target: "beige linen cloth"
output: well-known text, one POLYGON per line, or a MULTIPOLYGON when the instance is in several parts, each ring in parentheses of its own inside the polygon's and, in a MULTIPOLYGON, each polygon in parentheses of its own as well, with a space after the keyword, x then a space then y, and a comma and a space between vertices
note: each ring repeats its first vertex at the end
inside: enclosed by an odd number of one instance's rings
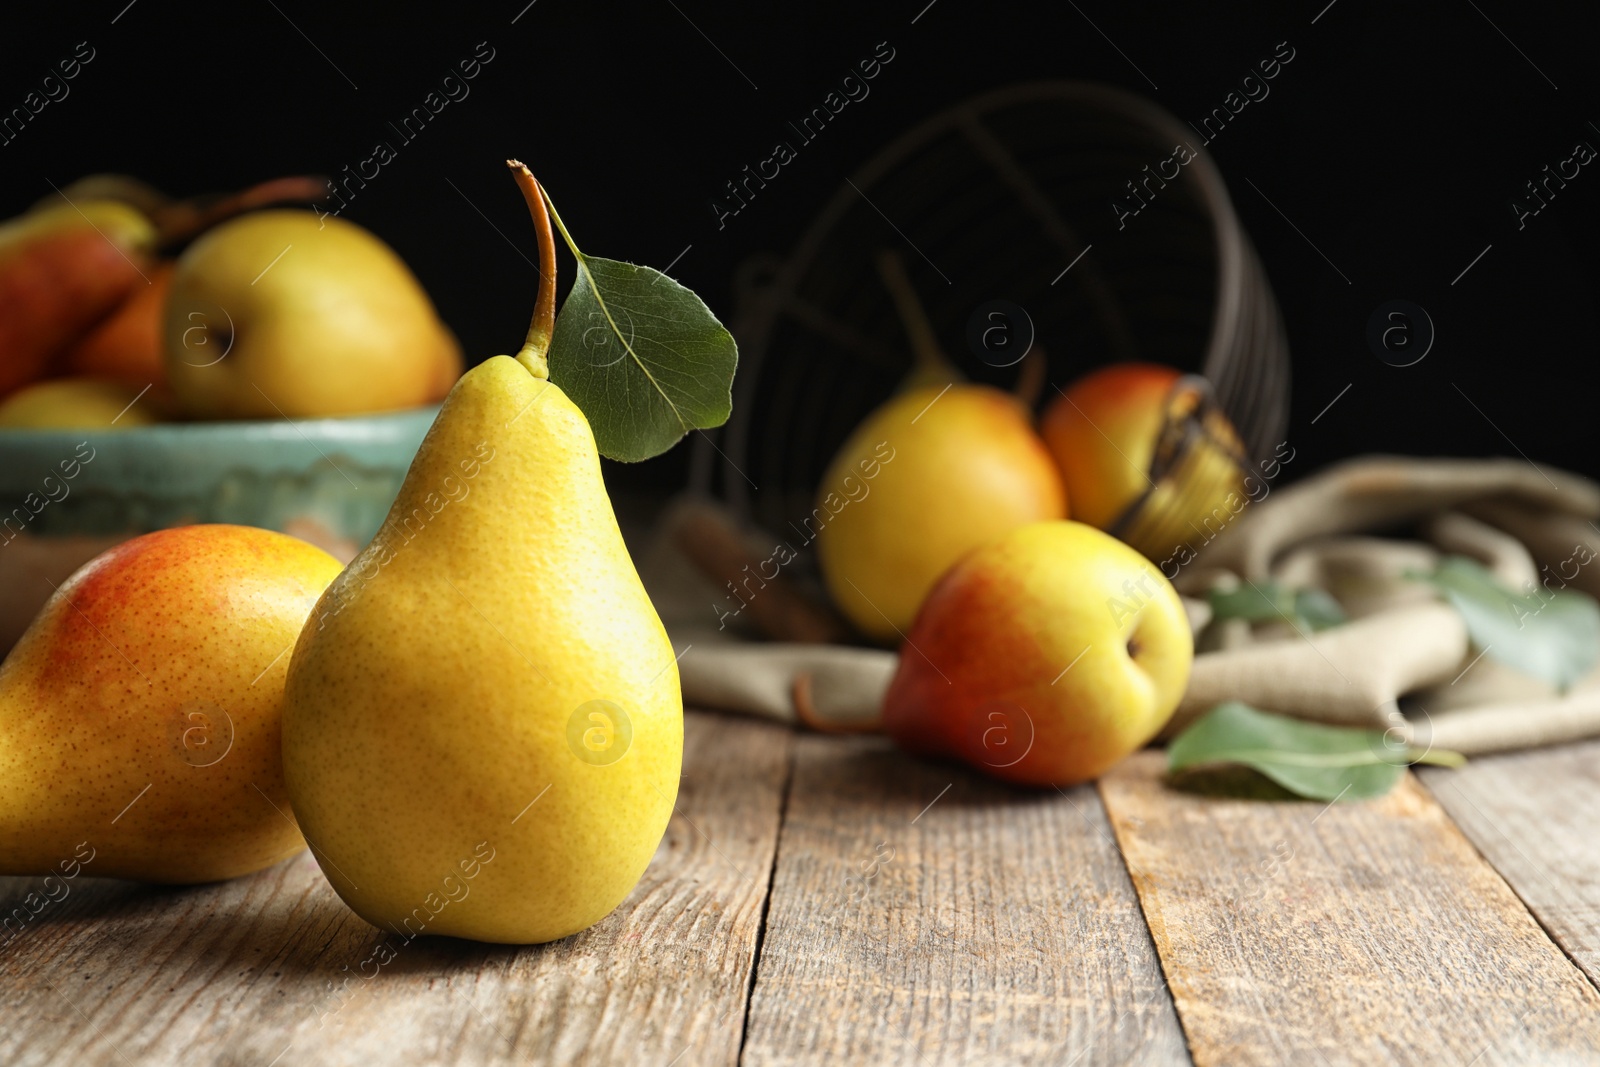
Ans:
MULTIPOLYGON (((1520 460, 1419 459, 1375 456, 1348 461, 1272 494, 1245 510, 1204 545, 1174 583, 1186 598, 1198 649, 1188 689, 1163 739, 1223 700, 1239 700, 1265 710, 1327 723, 1385 729, 1393 740, 1475 754, 1540 746, 1600 735, 1600 669, 1563 694, 1473 648, 1458 613, 1407 573, 1430 570, 1446 553, 1475 558, 1513 590, 1569 588, 1600 595, 1600 486, 1579 476, 1520 460), (1208 590, 1269 580, 1293 589, 1315 587, 1332 594, 1349 617, 1346 623, 1314 633, 1290 624, 1211 620, 1203 597, 1208 590)), ((752 640, 744 598, 701 577, 685 560, 681 544, 704 545, 703 530, 674 539, 685 514, 680 508, 641 560, 642 574, 678 647, 685 704, 847 729, 872 729, 897 659, 892 652, 841 645, 752 640)), ((754 596, 789 597, 780 584, 743 584, 754 596)), ((774 545, 748 538, 750 559, 770 557, 774 545)))

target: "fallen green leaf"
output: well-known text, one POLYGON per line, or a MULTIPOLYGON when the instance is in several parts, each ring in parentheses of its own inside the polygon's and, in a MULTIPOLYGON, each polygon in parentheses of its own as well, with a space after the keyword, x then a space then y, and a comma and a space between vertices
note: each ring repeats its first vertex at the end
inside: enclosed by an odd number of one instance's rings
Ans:
POLYGON ((1571 590, 1549 591, 1523 596, 1505 589, 1484 566, 1466 557, 1453 556, 1444 558, 1433 573, 1410 575, 1434 585, 1462 616, 1472 641, 1490 658, 1546 682, 1563 692, 1600 662, 1600 606, 1586 594, 1571 590))
POLYGON ((1298 591, 1295 595, 1295 613, 1314 630, 1323 630, 1342 624, 1348 620, 1337 600, 1325 591, 1317 588, 1306 588, 1298 591))
POLYGON ((1169 770, 1175 772, 1202 765, 1233 763, 1249 766, 1299 796, 1330 801, 1344 797, 1362 799, 1381 796, 1392 788, 1406 766, 1416 761, 1458 767, 1465 759, 1454 752, 1396 749, 1383 731, 1330 726, 1263 712, 1239 702, 1227 702, 1217 706, 1189 726, 1168 747, 1169 770))
POLYGON ((1254 622, 1282 620, 1303 629, 1321 630, 1345 622, 1345 616, 1337 601, 1325 592, 1315 589, 1292 591, 1279 583, 1270 580, 1259 582, 1248 582, 1228 591, 1212 590, 1207 594, 1215 619, 1243 619, 1254 622))
POLYGON ((548 354, 550 377, 588 417, 600 454, 616 460, 639 461, 664 452, 691 430, 722 426, 731 412, 731 385, 737 365, 737 344, 697 295, 653 268, 585 255, 577 247, 546 196, 553 220, 578 262, 577 278, 557 317, 548 354))

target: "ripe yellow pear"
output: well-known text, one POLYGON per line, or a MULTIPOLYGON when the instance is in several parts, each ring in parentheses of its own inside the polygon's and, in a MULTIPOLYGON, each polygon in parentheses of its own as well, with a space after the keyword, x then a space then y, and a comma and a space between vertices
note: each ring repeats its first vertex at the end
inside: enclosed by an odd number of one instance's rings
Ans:
POLYGON ((822 478, 818 505, 806 525, 817 535, 819 558, 830 595, 843 613, 868 636, 885 644, 895 641, 908 628, 927 593, 939 576, 966 553, 1023 524, 1066 517, 1067 499, 1055 464, 1031 426, 1027 410, 1013 396, 989 386, 947 383, 918 386, 896 395, 866 418, 841 448, 822 478))
POLYGON ((603 480, 595 436, 583 412, 549 377, 548 353, 555 330, 556 263, 548 202, 526 166, 508 159, 537 225, 541 265, 537 303, 526 343, 514 358, 496 355, 459 378, 429 431, 382 529, 326 593, 296 646, 285 695, 284 771, 296 812, 331 883, 358 915, 401 936, 449 935, 500 943, 540 943, 564 937, 600 921, 628 895, 644 872, 672 816, 681 773, 683 729, 677 658, 624 545, 603 480))
POLYGON ((191 414, 206 418, 261 418, 330 416, 401 409, 438 401, 460 372, 460 350, 412 272, 394 251, 367 230, 335 217, 294 210, 271 210, 235 218, 207 232, 178 259, 164 322, 165 363, 173 392, 191 414))
POLYGON ((559 938, 593 925, 623 900, 644 872, 672 813, 682 767, 681 696, 674 652, 624 546, 605 488, 591 426, 562 390, 545 379, 542 362, 497 356, 465 373, 446 399, 380 532, 327 591, 296 646, 286 691, 283 745, 286 778, 297 815, 333 887, 365 920, 403 935, 446 934, 491 942, 534 943, 559 938))
POLYGON ((943 351, 899 254, 888 249, 879 253, 877 268, 905 329, 914 356, 913 366, 896 395, 867 416, 841 447, 822 478, 817 505, 804 524, 818 542, 819 560, 827 588, 836 605, 864 634, 888 645, 902 637, 933 583, 964 554, 1022 524, 1067 517, 1066 490, 1046 448, 1033 429, 1028 408, 1015 397, 995 388, 965 383, 943 351))
POLYGON ((91 561, 61 585, 0 668, 0 874, 55 874, 78 862, 86 874, 168 883, 195 883, 232 877, 271 865, 305 847, 290 811, 280 761, 280 709, 289 651, 318 596, 341 569, 331 555, 286 535, 247 527, 208 525, 163 530, 124 542, 91 561))
POLYGON ((913 752, 956 757, 996 777, 1027 785, 1067 785, 1096 777, 1155 736, 1172 715, 1184 693, 1192 660, 1192 638, 1179 595, 1155 567, 1131 547, 1081 522, 1044 522, 1021 527, 966 557, 937 584, 911 628, 883 706, 884 728, 904 747, 913 752))

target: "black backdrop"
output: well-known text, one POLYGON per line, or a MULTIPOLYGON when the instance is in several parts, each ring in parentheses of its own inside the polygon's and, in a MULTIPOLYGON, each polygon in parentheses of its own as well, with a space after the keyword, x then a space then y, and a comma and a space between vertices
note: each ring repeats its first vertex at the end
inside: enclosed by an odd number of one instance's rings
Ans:
MULTIPOLYGON (((267 0, 199 6, 156 0, 92 2, 8 10, 0 34, 0 108, 10 111, 86 41, 94 57, 0 152, 0 206, 13 213, 83 173, 124 170, 179 195, 241 186, 273 175, 355 168, 385 139, 399 150, 344 211, 391 242, 414 267, 474 360, 518 346, 536 281, 526 211, 499 161, 514 154, 530 162, 590 252, 667 267, 726 317, 735 267, 754 252, 786 252, 829 194, 882 144, 924 116, 983 89, 1042 76, 1098 79, 1146 94, 1181 118, 1197 122, 1284 40, 1296 56, 1249 115, 1210 145, 1257 246, 1286 316, 1294 357, 1293 438, 1299 453, 1293 476, 1357 451, 1525 455, 1600 476, 1593 407, 1600 163, 1585 166, 1521 226, 1511 205, 1525 183, 1572 156, 1576 141, 1600 148, 1594 4, 1463 0, 1434 4, 1352 0, 1229 4, 923 0, 756 5, 707 0, 349 5, 267 0), (893 65, 748 207, 719 230, 711 198, 882 40, 896 50, 893 65), (1425 361, 1402 369, 1380 362, 1363 339, 1369 313, 1397 297, 1426 307, 1438 337, 1425 361), (390 129, 470 57, 493 57, 411 143, 390 129)), ((664 488, 682 480, 685 448, 634 469, 607 468, 614 489, 664 488)))

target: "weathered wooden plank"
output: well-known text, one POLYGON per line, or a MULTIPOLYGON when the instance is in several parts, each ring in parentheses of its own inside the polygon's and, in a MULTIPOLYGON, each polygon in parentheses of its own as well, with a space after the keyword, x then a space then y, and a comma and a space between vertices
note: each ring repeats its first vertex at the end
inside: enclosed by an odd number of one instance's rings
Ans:
MULTIPOLYGON (((215 886, 173 889, 76 879, 66 898, 46 908, 0 955, 0 1063, 149 1063, 328 1064, 361 1063, 456 1064, 498 1062, 734 1063, 738 1057, 750 971, 772 862, 792 735, 783 727, 694 713, 687 719, 685 767, 677 813, 641 885, 615 913, 589 931, 547 946, 516 948, 426 937, 409 943, 363 923, 340 902, 307 853, 258 875, 215 886), (393 958, 380 965, 382 944, 392 946, 393 958)), ((2 879, 0 902, 9 911, 39 880, 2 879)))
POLYGON ((957 766, 911 760, 880 739, 811 738, 799 740, 750 1013, 743 1064, 850 1063, 929 1065, 938 1063, 1143 1064, 1188 1063, 1182 1036, 1130 883, 1093 789, 1027 793, 1002 786, 957 766))
POLYGON ((1102 779, 1100 790, 1133 877, 1197 1065, 1266 1063, 1535 1064, 1593 1062, 1600 1057, 1600 997, 1421 785, 1409 773, 1389 795, 1377 801, 1328 805, 1291 799, 1244 799, 1180 792, 1163 783, 1163 755, 1144 752, 1102 779))
POLYGON ((1462 769, 1423 768, 1422 780, 1464 832, 1522 899, 1554 939, 1596 984, 1600 984, 1600 741, 1476 759, 1462 769))

